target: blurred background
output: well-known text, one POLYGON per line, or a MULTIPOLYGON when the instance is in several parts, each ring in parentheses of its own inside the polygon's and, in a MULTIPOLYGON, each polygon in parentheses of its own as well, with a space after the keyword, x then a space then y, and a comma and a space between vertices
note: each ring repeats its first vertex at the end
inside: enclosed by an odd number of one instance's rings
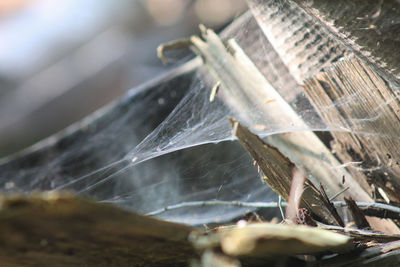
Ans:
POLYGON ((233 19, 248 9, 244 0, 101 0, 1 0, 0 5, 0 158, 26 147, 62 129, 122 96, 129 89, 158 76, 190 58, 188 51, 184 51, 173 56, 171 64, 164 67, 156 56, 156 49, 159 44, 198 33, 198 24, 202 23, 217 30, 221 29, 233 19))

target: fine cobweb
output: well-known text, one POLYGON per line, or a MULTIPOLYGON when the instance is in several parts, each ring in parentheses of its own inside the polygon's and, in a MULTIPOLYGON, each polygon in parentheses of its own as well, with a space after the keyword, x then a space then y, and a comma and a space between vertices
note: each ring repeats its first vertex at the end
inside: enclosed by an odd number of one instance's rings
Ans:
MULTIPOLYGON (((331 131, 356 132, 375 136, 383 133, 373 132, 362 126, 369 121, 379 119, 381 109, 389 103, 380 103, 377 109, 356 119, 359 123, 354 127, 342 121, 331 121, 328 126, 320 119, 299 87, 300 82, 280 58, 279 54, 258 27, 250 13, 236 20, 234 24, 221 35, 235 39, 266 77, 271 86, 277 90, 301 119, 301 124, 291 123, 280 117, 279 110, 275 110, 274 121, 269 120, 256 104, 245 99, 239 99, 243 105, 243 113, 233 109, 224 99, 225 94, 222 87, 214 100, 210 102, 210 93, 216 81, 198 58, 171 74, 175 78, 165 77, 158 81, 133 89, 112 108, 107 107, 79 125, 79 130, 71 130, 71 134, 54 143, 51 149, 39 145, 33 154, 45 154, 44 159, 20 166, 12 161, 2 164, 1 184, 3 191, 27 192, 37 190, 73 190, 81 195, 93 197, 102 202, 112 203, 137 212, 145 214, 173 204, 190 201, 220 200, 237 201, 274 201, 278 197, 261 181, 257 168, 250 157, 232 137, 232 127, 228 119, 245 117, 245 125, 261 136, 304 131, 331 131), (256 53, 251 51, 254 46, 258 49, 256 53)), ((244 213, 248 209, 235 207, 208 207, 187 208, 165 212, 158 216, 165 219, 191 224, 198 224, 230 220, 244 213)), ((353 96, 338 99, 332 104, 324 107, 323 112, 331 112, 358 99, 355 91, 353 96)), ((269 99, 263 105, 274 105, 274 99, 269 99)))

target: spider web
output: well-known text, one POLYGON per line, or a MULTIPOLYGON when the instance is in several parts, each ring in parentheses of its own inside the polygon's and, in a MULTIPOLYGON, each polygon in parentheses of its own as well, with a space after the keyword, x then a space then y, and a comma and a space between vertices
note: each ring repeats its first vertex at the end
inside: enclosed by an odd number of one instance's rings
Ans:
MULTIPOLYGON (((379 118, 380 108, 358 119, 360 124, 353 128, 340 121, 325 125, 313 109, 305 95, 301 91, 299 85, 305 77, 310 76, 348 53, 346 49, 338 50, 319 64, 309 64, 310 68, 306 70, 304 62, 317 59, 328 54, 322 49, 318 50, 309 57, 297 55, 298 51, 284 40, 289 39, 285 34, 280 40, 277 30, 266 29, 262 20, 256 23, 251 13, 247 13, 238 19, 220 35, 224 38, 234 38, 270 83, 297 114, 305 124, 288 123, 284 117, 280 120, 278 110, 273 121, 268 120, 251 101, 245 101, 246 112, 242 115, 225 102, 223 88, 215 99, 210 103, 210 92, 216 81, 198 58, 179 68, 168 76, 131 90, 126 96, 112 107, 106 107, 87 119, 72 127, 61 137, 55 137, 36 146, 28 153, 3 163, 1 167, 1 189, 6 192, 29 192, 35 190, 71 190, 85 196, 95 197, 99 201, 111 203, 142 213, 148 213, 166 206, 182 202, 199 200, 266 201, 276 200, 277 196, 260 180, 259 174, 251 159, 232 137, 229 117, 241 118, 244 114, 249 127, 262 136, 303 131, 364 131, 363 123, 379 118)), ((166 212, 158 216, 168 220, 192 224, 199 224, 229 220, 242 214, 248 209, 233 207, 209 207, 187 208, 166 212)), ((329 112, 354 101, 357 95, 340 99, 331 106, 326 106, 324 112, 329 112)), ((255 15, 259 11, 257 1, 248 1, 255 15)), ((281 6, 275 6, 276 20, 280 19, 281 6)), ((295 24, 287 24, 285 30, 296 31, 295 24)), ((377 134, 366 129, 365 133, 373 135, 377 134)), ((382 103, 381 108, 385 107, 388 103, 382 103)))

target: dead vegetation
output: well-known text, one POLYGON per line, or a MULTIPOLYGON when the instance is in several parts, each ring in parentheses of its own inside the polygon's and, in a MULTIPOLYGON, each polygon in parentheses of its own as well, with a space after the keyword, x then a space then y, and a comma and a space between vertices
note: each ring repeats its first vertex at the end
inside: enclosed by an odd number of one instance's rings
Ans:
MULTIPOLYGON (((324 142, 313 132, 300 132, 273 136, 263 139, 244 126, 252 120, 249 114, 252 110, 242 100, 249 99, 263 114, 267 114, 271 123, 279 117, 303 127, 305 123, 278 93, 233 39, 223 43, 212 30, 201 27, 203 38, 193 37, 182 42, 168 44, 159 49, 160 56, 165 62, 164 49, 188 46, 201 57, 216 81, 210 97, 210 103, 221 93, 227 105, 237 112, 239 118, 231 118, 233 134, 252 157, 265 183, 286 202, 268 204, 213 201, 209 202, 183 203, 157 211, 150 215, 155 215, 171 209, 211 205, 227 205, 257 208, 281 208, 283 220, 266 221, 256 215, 227 224, 205 229, 185 226, 131 213, 112 206, 93 202, 63 194, 23 196, 8 196, 2 200, 0 214, 1 249, 0 258, 4 263, 20 266, 44 262, 56 266, 84 264, 95 265, 185 265, 189 263, 194 266, 293 266, 393 266, 400 261, 399 198, 400 183, 399 124, 400 108, 394 80, 398 77, 398 65, 382 75, 378 70, 385 65, 386 55, 379 50, 379 61, 374 55, 375 47, 359 56, 356 52, 338 62, 322 66, 315 75, 305 81, 302 88, 312 106, 327 125, 338 125, 348 131, 330 131, 333 139, 330 143, 324 142), (369 53, 373 61, 363 60, 369 53)), ((322 1, 315 1, 315 6, 304 6, 303 1, 296 1, 302 4, 306 11, 326 23, 322 1)), ((333 34, 337 34, 335 25, 328 25, 333 34)), ((396 58, 388 60, 390 67, 395 65, 396 58)), ((263 4, 252 1, 256 7, 263 4)))

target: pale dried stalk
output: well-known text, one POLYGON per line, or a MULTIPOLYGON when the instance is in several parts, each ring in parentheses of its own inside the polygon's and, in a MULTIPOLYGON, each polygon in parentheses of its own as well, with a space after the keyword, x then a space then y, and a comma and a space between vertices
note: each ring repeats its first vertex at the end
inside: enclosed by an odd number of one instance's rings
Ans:
MULTIPOLYGON (((252 111, 245 101, 249 101, 259 108, 259 112, 268 117, 268 121, 276 124, 285 121, 289 125, 294 125, 300 129, 307 129, 306 125, 290 106, 263 76, 234 40, 228 40, 226 46, 213 31, 201 26, 203 40, 195 35, 190 38, 191 43, 190 48, 203 59, 210 72, 221 85, 219 95, 232 110, 236 112, 242 122, 249 124, 252 120, 250 115, 252 111)), ((308 173, 312 175, 311 180, 321 182, 331 195, 344 189, 341 177, 346 176, 346 185, 351 188, 341 196, 351 197, 357 201, 374 202, 368 194, 353 178, 345 169, 331 168, 340 164, 330 151, 314 133, 310 131, 269 136, 268 143, 276 147, 294 163, 305 168, 308 173)), ((386 231, 394 231, 398 228, 391 222, 371 223, 372 227, 386 231)))
MULTIPOLYGON (((283 120, 289 125, 294 125, 300 129, 307 129, 308 127, 290 106, 270 84, 258 70, 234 40, 229 40, 226 46, 213 31, 203 28, 203 37, 205 41, 195 36, 191 38, 192 43, 191 48, 202 57, 209 70, 221 84, 220 95, 223 95, 223 99, 232 109, 238 113, 241 120, 245 123, 252 121, 248 115, 251 111, 244 100, 252 102, 255 106, 260 107, 259 113, 268 116, 265 120, 278 125, 283 120), (275 100, 266 104, 264 103, 269 99, 275 100)), ((341 165, 327 148, 313 132, 297 132, 283 135, 274 135, 268 138, 268 142, 277 148, 292 161, 297 165, 302 166, 310 173, 319 181, 323 183, 329 192, 333 194, 344 189, 341 182, 344 174, 346 177, 346 183, 352 189, 344 193, 359 201, 373 201, 369 196, 350 175, 345 169, 332 169, 332 166, 341 165)))

